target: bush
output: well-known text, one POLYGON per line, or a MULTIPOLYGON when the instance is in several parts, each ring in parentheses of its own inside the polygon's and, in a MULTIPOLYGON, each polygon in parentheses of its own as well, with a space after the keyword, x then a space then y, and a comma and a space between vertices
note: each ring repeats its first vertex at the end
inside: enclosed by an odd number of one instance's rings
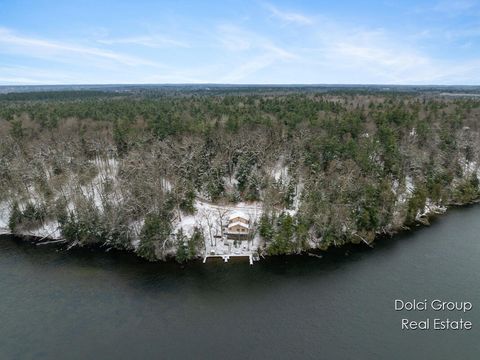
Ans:
POLYGON ((18 224, 20 224, 22 220, 22 213, 20 210, 17 202, 15 202, 12 207, 12 210, 9 219, 8 226, 11 232, 14 233, 18 224))
POLYGON ((200 229, 197 227, 195 227, 192 235, 188 241, 188 255, 190 259, 194 258, 200 251, 200 250, 204 248, 205 244, 205 241, 204 236, 200 229))
POLYGON ((417 213, 424 210, 426 202, 427 196, 427 192, 425 187, 419 184, 415 189, 411 197, 408 202, 407 210, 406 223, 411 225, 415 221, 417 213))
POLYGON ((473 201, 479 197, 479 181, 477 176, 474 173, 470 178, 463 181, 455 188, 455 198, 457 202, 463 203, 467 203, 473 201))
POLYGON ((185 243, 186 237, 184 234, 182 229, 181 229, 177 232, 176 237, 176 243, 177 249, 175 258, 177 262, 181 263, 186 262, 189 258, 188 249, 186 244, 185 243))
POLYGON ((58 219, 62 235, 67 241, 81 246, 89 244, 103 244, 107 242, 109 238, 109 233, 110 233, 101 218, 96 208, 92 206, 86 211, 79 213, 70 212, 61 214, 58 219))
POLYGON ((293 219, 290 215, 286 214, 281 214, 278 220, 277 230, 273 238, 273 240, 268 248, 268 253, 271 255, 287 254, 292 252, 295 247, 293 242, 294 238, 295 228, 293 219))
POLYGON ((27 203, 24 210, 20 210, 19 206, 17 202, 15 202, 12 207, 12 211, 9 218, 9 223, 8 225, 11 232, 15 232, 20 226, 27 228, 37 227, 41 225, 45 220, 46 216, 46 210, 44 206, 40 205, 36 205, 32 203, 27 203))

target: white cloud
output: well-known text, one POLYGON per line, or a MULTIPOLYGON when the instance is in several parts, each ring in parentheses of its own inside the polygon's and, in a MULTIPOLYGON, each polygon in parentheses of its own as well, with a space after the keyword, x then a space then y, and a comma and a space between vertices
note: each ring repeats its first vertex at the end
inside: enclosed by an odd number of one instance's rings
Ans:
POLYGON ((285 11, 278 8, 271 4, 265 4, 266 8, 268 9, 272 16, 282 21, 289 23, 294 23, 302 25, 310 25, 314 23, 313 18, 304 15, 297 12, 285 11))
POLYGON ((252 35, 241 29, 235 26, 227 24, 223 24, 218 27, 217 32, 217 39, 223 48, 228 51, 243 51, 250 50, 253 45, 254 39, 252 39, 252 35))
POLYGON ((297 55, 276 44, 271 38, 243 28, 229 24, 223 24, 218 27, 217 36, 218 41, 224 50, 231 52, 245 52, 268 53, 276 56, 280 60, 291 60, 297 58, 297 55))
POLYGON ((225 82, 229 83, 236 82, 243 82, 250 76, 261 70, 269 67, 276 63, 294 61, 298 59, 298 55, 291 52, 284 48, 277 45, 269 38, 247 30, 231 25, 223 24, 218 30, 219 41, 225 51, 241 53, 236 59, 229 70, 223 76, 219 77, 217 82, 225 82))
POLYGON ((356 29, 354 32, 329 32, 328 36, 328 40, 325 46, 325 51, 333 66, 351 67, 363 72, 370 72, 369 76, 383 76, 385 82, 403 82, 413 74, 425 76, 430 71, 426 71, 432 64, 431 59, 427 56, 408 46, 392 38, 383 32, 378 30, 374 31, 356 29))
POLYGON ((146 65, 151 66, 161 66, 158 63, 132 56, 98 48, 79 45, 71 43, 65 43, 54 41, 19 35, 8 29, 4 28, 0 28, 0 53, 13 53, 25 55, 32 57, 46 58, 56 61, 66 58, 70 60, 85 57, 90 59, 105 60, 123 65, 132 66, 146 65))
POLYGON ((136 36, 120 38, 106 39, 101 39, 96 41, 103 44, 111 45, 116 44, 124 44, 139 45, 147 47, 155 48, 172 47, 179 47, 188 48, 189 44, 185 42, 181 41, 158 35, 154 36, 148 35, 143 36, 136 36))

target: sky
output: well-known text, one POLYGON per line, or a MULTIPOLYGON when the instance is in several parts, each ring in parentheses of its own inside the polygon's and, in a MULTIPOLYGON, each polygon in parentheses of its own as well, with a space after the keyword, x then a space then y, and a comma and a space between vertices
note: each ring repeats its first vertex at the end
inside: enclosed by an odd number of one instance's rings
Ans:
POLYGON ((277 84, 371 84, 480 85, 480 0, 384 1, 323 0, 311 1, 226 0, 220 1, 156 1, 140 0, 90 1, 0 0, 0 85, 178 83, 277 84))

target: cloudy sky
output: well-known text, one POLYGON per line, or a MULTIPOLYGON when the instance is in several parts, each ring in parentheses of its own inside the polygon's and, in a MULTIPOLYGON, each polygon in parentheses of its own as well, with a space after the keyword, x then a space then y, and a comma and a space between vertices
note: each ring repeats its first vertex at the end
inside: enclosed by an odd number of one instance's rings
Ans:
POLYGON ((329 84, 480 84, 480 1, 469 0, 397 1, 390 0, 382 1, 254 1, 245 0, 201 1, 149 1, 145 0, 47 1, 0 0, 0 84, 182 83, 329 84))

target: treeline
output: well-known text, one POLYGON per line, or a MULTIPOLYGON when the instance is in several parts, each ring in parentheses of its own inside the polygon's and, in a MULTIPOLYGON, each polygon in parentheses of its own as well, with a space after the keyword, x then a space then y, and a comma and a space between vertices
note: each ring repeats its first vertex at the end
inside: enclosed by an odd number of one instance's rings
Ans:
POLYGON ((299 95, 292 95, 269 98, 258 96, 206 96, 174 97, 170 96, 157 99, 141 98, 116 95, 110 92, 86 91, 73 92, 31 93, 14 93, 0 96, 0 118, 11 122, 22 116, 35 122, 43 129, 55 129, 60 119, 72 118, 121 123, 124 131, 128 132, 139 118, 145 121, 153 134, 160 138, 170 135, 177 135, 188 132, 204 133, 216 127, 224 125, 229 131, 236 131, 240 126, 259 125, 271 125, 273 117, 282 119, 291 128, 304 121, 314 121, 319 111, 339 113, 343 108, 338 103, 324 99, 319 95, 309 99, 299 95), (16 101, 22 99, 29 100, 49 99, 44 101, 16 101), (49 98, 54 93, 55 97, 49 98))

